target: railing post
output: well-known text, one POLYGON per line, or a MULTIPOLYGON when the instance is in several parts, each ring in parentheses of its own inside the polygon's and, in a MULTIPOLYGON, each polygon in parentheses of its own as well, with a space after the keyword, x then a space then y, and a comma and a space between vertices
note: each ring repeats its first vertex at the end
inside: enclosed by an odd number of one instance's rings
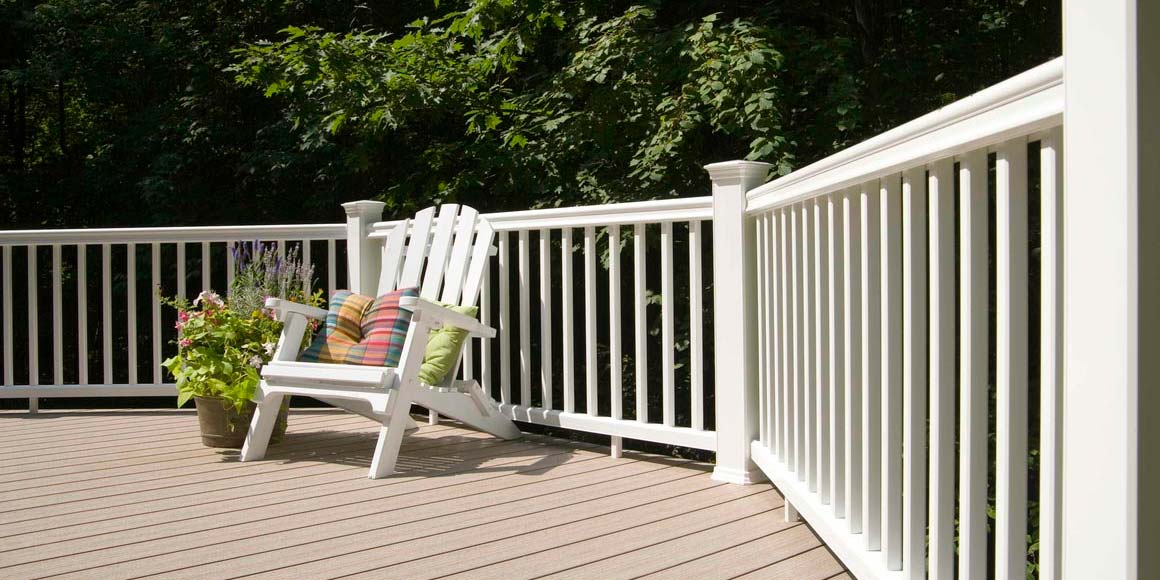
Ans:
POLYGON ((747 191, 763 183, 771 164, 748 161, 731 161, 706 165, 713 187, 713 242, 715 397, 717 448, 713 479, 734 483, 749 484, 764 480, 764 476, 751 459, 750 446, 757 433, 758 416, 757 399, 756 238, 746 214, 747 191))
POLYGON ((1155 420, 1160 407, 1160 246, 1160 166, 1160 41, 1152 32, 1160 23, 1160 3, 1143 0, 1105 0, 1100 2, 1064 1, 1065 105, 1064 119, 1063 336, 1062 578, 1160 578, 1160 500, 1155 490, 1160 486, 1160 424, 1155 420))
POLYGON ((347 240, 348 286, 355 293, 375 295, 381 266, 380 245, 376 240, 367 239, 366 235, 371 225, 381 220, 384 202, 361 200, 341 204, 347 215, 347 240))

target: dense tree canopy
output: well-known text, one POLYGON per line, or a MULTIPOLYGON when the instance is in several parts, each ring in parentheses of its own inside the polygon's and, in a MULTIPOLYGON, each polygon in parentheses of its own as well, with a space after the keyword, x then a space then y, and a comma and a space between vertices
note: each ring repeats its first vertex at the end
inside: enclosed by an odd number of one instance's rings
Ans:
POLYGON ((893 0, 698 1, 412 0, 373 5, 329 0, 263 0, 241 3, 214 0, 0 0, 0 210, 7 227, 335 221, 338 201, 376 196, 397 213, 440 200, 461 200, 490 210, 705 194, 708 184, 702 164, 741 157, 772 162, 783 173, 1044 61, 1061 52, 1058 0, 967 0, 951 3, 893 0))

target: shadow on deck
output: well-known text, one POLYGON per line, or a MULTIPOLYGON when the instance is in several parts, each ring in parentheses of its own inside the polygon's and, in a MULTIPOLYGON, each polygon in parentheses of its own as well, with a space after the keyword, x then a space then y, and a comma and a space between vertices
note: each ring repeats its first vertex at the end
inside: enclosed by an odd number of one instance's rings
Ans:
POLYGON ((374 481, 365 478, 377 434, 376 425, 355 415, 325 411, 294 411, 286 438, 261 462, 239 463, 236 452, 202 447, 192 412, 99 411, 0 414, 0 577, 175 578, 230 578, 249 576, 276 578, 541 578, 789 578, 805 580, 849 577, 806 524, 784 522, 781 496, 768 485, 736 486, 710 480, 708 464, 633 452, 613 460, 603 448, 539 436, 508 442, 449 423, 422 427, 405 438, 396 477, 374 481))

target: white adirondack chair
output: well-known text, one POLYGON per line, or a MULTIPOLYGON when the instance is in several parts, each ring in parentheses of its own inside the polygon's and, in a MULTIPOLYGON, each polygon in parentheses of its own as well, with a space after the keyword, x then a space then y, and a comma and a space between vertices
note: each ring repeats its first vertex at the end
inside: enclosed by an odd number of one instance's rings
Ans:
POLYGON ((309 318, 324 319, 328 311, 272 298, 266 306, 276 309, 285 326, 272 361, 261 370, 263 379, 255 396, 257 408, 241 453, 241 461, 262 459, 284 395, 307 395, 370 418, 382 424, 368 475, 372 480, 393 474, 404 431, 415 426, 409 412, 412 402, 478 429, 506 439, 519 438, 520 432, 511 420, 501 414, 495 402, 473 381, 455 380, 455 368, 440 385, 422 385, 419 375, 429 331, 444 323, 463 329, 475 336, 493 338, 497 332, 474 319, 438 305, 433 299, 447 304, 474 305, 479 294, 494 234, 492 226, 471 207, 445 204, 436 218, 434 206, 395 227, 383 242, 381 271, 376 294, 381 294, 397 288, 420 287, 420 297, 402 300, 401 305, 414 312, 398 368, 304 362, 296 361, 309 318))

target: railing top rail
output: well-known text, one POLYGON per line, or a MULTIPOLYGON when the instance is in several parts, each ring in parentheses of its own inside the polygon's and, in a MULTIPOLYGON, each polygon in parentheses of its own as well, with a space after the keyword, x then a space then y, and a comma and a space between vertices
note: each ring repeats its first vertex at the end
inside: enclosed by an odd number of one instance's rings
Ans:
POLYGON ((747 193, 748 211, 752 213, 834 191, 938 159, 983 147, 1055 126, 1062 122, 1063 103, 1063 58, 1059 57, 1009 79, 756 188, 747 193))
POLYGON ((270 240, 280 239, 299 240, 339 239, 346 237, 346 224, 330 224, 171 227, 69 229, 21 230, 0 231, 0 246, 27 245, 126 243, 218 242, 241 241, 257 239, 270 240))
MULTIPOLYGON (((619 225, 638 223, 655 223, 712 219, 712 196, 696 197, 559 208, 550 208, 485 214, 481 216, 489 221, 496 231, 511 231, 553 228, 619 225)), ((383 237, 400 222, 384 221, 372 224, 370 237, 383 237)))

